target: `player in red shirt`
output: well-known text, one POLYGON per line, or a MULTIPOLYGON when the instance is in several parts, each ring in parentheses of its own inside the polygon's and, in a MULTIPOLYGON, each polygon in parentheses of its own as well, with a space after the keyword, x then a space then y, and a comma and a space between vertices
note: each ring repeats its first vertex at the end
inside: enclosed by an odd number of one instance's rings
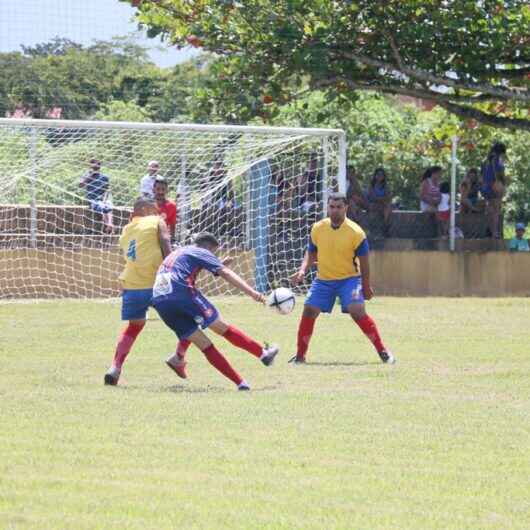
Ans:
POLYGON ((176 204, 172 201, 167 199, 168 185, 167 181, 162 177, 157 177, 155 180, 153 190, 157 208, 161 217, 165 222, 168 227, 172 241, 174 241, 175 237, 176 224, 178 219, 178 216, 176 204))

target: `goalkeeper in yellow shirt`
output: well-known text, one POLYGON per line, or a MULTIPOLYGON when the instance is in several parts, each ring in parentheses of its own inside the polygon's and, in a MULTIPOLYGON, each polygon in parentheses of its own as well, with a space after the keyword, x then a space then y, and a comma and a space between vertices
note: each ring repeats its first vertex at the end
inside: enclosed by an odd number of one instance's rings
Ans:
POLYGON ((317 262, 317 278, 313 281, 307 297, 298 330, 297 345, 297 353, 289 362, 304 363, 316 320, 321 312, 331 313, 337 297, 340 299, 342 312, 348 313, 375 347, 381 360, 385 363, 394 364, 395 359, 391 352, 384 346, 375 323, 366 312, 364 301, 373 298, 373 293, 370 284, 368 255, 369 248, 365 233, 359 225, 346 218, 347 202, 345 194, 333 193, 328 198, 328 217, 314 224, 311 230, 310 240, 301 267, 291 278, 295 284, 301 283, 309 269, 317 262))

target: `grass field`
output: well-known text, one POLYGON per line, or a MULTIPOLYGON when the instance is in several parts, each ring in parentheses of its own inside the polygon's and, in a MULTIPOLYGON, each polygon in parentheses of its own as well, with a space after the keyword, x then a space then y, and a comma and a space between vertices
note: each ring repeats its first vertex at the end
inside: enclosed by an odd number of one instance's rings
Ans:
POLYGON ((101 385, 120 325, 118 303, 50 302, 0 305, 2 326, 0 384, 0 529, 168 529, 173 528, 310 529, 530 529, 530 299, 448 299, 380 298, 370 303, 370 311, 399 361, 395 366, 381 365, 371 346, 350 321, 337 313, 319 320, 307 367, 285 364, 294 347, 299 306, 294 314, 284 318, 239 297, 217 301, 224 316, 258 338, 276 340, 283 350, 271 369, 219 339, 214 340, 253 386, 252 393, 241 393, 211 367, 197 350, 190 350, 189 381, 182 382, 162 364, 175 339, 159 320, 150 321, 125 366, 122 385, 116 388, 101 385))

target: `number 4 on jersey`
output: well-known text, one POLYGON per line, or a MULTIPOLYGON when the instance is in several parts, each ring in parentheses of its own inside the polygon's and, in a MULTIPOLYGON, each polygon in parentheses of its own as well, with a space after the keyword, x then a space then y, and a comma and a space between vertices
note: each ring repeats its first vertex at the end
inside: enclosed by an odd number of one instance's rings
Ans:
POLYGON ((127 258, 128 258, 132 261, 136 261, 136 240, 131 240, 129 243, 127 254, 127 258))

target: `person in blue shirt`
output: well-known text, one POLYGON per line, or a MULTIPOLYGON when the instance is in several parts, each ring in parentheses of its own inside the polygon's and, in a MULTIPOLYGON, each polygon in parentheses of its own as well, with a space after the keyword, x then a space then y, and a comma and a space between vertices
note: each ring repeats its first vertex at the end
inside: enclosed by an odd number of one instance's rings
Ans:
POLYGON ((366 198, 368 205, 368 210, 377 213, 383 217, 384 225, 384 231, 386 237, 388 235, 390 226, 390 218, 392 210, 391 202, 392 198, 390 188, 387 181, 387 176, 383 167, 376 168, 372 177, 366 194, 366 198))
POLYGON ((101 161, 94 158, 89 161, 89 171, 80 179, 80 186, 85 189, 85 195, 90 205, 90 209, 97 213, 101 214, 105 231, 108 233, 114 233, 112 210, 112 205, 110 197, 110 193, 109 178, 100 172, 101 166, 101 161))
POLYGON ((486 213, 488 220, 488 224, 491 237, 496 239, 500 239, 500 223, 502 199, 505 193, 506 183, 504 159, 506 155, 506 145, 497 141, 492 147, 487 158, 482 165, 481 169, 482 183, 481 194, 487 200, 486 209, 486 213))
POLYGON ((530 252, 529 240, 524 238, 526 227, 524 223, 516 223, 515 228, 516 236, 510 240, 509 245, 509 250, 519 252, 530 252))
POLYGON ((178 248, 165 258, 158 271, 153 290, 152 304, 166 325, 173 330, 179 339, 176 353, 167 359, 166 364, 181 378, 187 378, 185 355, 187 348, 192 343, 199 348, 214 367, 237 385, 239 390, 250 390, 249 385, 232 367, 226 358, 215 347, 202 330, 209 328, 237 347, 247 351, 259 359, 266 366, 270 366, 279 351, 277 346, 261 345, 238 329, 222 320, 217 309, 195 286, 196 278, 203 269, 223 279, 259 303, 265 303, 265 297, 255 290, 227 266, 228 259, 222 261, 213 253, 219 248, 219 242, 213 234, 204 231, 196 237, 193 245, 178 248))

